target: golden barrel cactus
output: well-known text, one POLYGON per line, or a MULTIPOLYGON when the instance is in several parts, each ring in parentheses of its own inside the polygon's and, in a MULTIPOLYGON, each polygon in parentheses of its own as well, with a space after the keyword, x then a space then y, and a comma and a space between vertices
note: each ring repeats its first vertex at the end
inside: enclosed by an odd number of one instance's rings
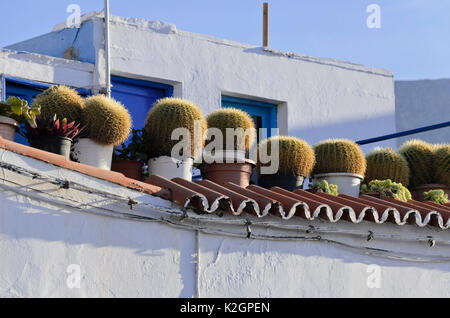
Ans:
POLYGON ((210 114, 207 118, 208 128, 218 128, 222 133, 223 139, 222 141, 224 150, 242 150, 249 151, 256 138, 254 122, 251 116, 247 113, 241 110, 233 108, 223 108, 210 114), (227 144, 227 128, 237 129, 242 128, 245 134, 242 138, 243 145, 239 145, 239 138, 234 137, 234 143, 231 145, 227 144))
POLYGON ((355 142, 344 139, 330 139, 319 143, 314 146, 316 161, 312 174, 315 175, 326 173, 336 173, 340 172, 357 174, 363 176, 364 176, 366 169, 366 159, 361 149, 355 142))
POLYGON ((171 156, 173 147, 181 141, 172 139, 172 132, 178 128, 185 128, 189 131, 191 139, 191 150, 189 154, 179 154, 185 158, 195 158, 200 154, 204 144, 204 137, 207 127, 206 121, 201 110, 197 105, 190 101, 178 98, 165 98, 156 102, 150 111, 147 116, 145 129, 147 133, 148 153, 151 159, 162 156, 171 156), (195 126, 196 120, 199 124, 200 131, 195 131, 195 126))
POLYGON ((400 155, 389 148, 378 148, 366 156, 367 166, 364 183, 368 183, 373 180, 384 180, 389 179, 396 183, 400 183, 404 186, 409 186, 409 169, 407 161, 400 155))
POLYGON ((37 105, 41 106, 41 116, 44 118, 51 118, 56 114, 57 118, 61 119, 63 118, 67 118, 68 122, 73 122, 80 123, 82 114, 84 107, 84 101, 75 90, 65 86, 52 86, 36 97, 33 102, 33 105, 37 105))
MULTIPOLYGON (((314 151, 308 143, 300 139, 294 137, 278 136, 263 140, 258 146, 258 152, 263 151, 273 158, 277 154, 272 154, 271 145, 273 140, 278 141, 279 145, 279 167, 278 174, 285 175, 300 175, 306 178, 310 175, 315 163, 315 156, 314 151)), ((260 171, 260 167, 264 165, 258 160, 258 171, 260 171)), ((270 162, 265 165, 270 165, 270 162)))
POLYGON ((434 167, 433 162, 434 158, 433 147, 432 145, 421 140, 414 139, 406 142, 398 149, 398 153, 408 162, 410 173, 410 180, 409 185, 413 188, 422 185, 426 184, 430 184, 434 182, 434 167))
POLYGON ((120 102, 102 95, 95 95, 85 100, 85 107, 83 112, 82 121, 83 126, 85 126, 87 136, 93 140, 101 144, 118 146, 124 142, 128 137, 131 131, 132 121, 131 117, 127 109, 120 102))
POLYGON ((443 144, 439 145, 434 145, 434 163, 435 181, 440 184, 447 185, 445 186, 450 187, 450 144, 443 144))

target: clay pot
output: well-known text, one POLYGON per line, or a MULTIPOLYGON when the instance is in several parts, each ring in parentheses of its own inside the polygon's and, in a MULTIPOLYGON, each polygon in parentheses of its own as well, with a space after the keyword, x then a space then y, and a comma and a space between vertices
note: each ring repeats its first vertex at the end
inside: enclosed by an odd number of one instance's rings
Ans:
POLYGON ((112 161, 111 170, 113 171, 121 173, 128 178, 129 178, 141 181, 142 177, 142 170, 143 164, 140 162, 133 160, 114 160, 112 161))
POLYGON ((243 162, 237 160, 232 163, 219 163, 203 164, 199 167, 201 171, 203 179, 206 179, 221 185, 225 185, 230 182, 245 188, 250 185, 250 178, 252 174, 253 170, 256 165, 253 161, 247 159, 243 162))
POLYGON ((424 192, 429 192, 427 191, 442 189, 450 198, 450 188, 444 185, 440 184, 424 184, 426 185, 422 185, 415 188, 410 191, 413 199, 417 201, 424 202, 424 192))
POLYGON ((290 175, 273 174, 269 175, 258 175, 258 185, 265 188, 269 189, 273 187, 279 187, 289 191, 293 191, 297 189, 302 189, 304 180, 304 177, 300 175, 290 175))
POLYGON ((35 148, 56 154, 64 156, 68 160, 70 160, 70 154, 72 142, 72 139, 64 137, 56 136, 39 136, 41 137, 36 137, 29 140, 31 147, 35 148))
POLYGON ((0 116, 0 137, 1 137, 7 140, 14 141, 15 135, 15 134, 19 129, 20 127, 17 121, 8 117, 2 116, 0 116))

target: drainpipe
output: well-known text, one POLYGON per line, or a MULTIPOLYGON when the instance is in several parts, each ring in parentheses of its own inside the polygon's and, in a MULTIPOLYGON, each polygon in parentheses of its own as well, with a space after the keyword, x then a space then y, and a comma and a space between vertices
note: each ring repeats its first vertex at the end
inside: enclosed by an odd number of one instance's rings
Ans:
POLYGON ((106 93, 108 97, 111 97, 111 79, 110 58, 110 21, 109 16, 110 18, 109 9, 109 0, 104 0, 105 6, 105 57, 106 75, 105 73, 106 79, 106 93))
POLYGON ((2 101, 6 100, 6 87, 5 78, 3 74, 0 74, 0 101, 2 101))

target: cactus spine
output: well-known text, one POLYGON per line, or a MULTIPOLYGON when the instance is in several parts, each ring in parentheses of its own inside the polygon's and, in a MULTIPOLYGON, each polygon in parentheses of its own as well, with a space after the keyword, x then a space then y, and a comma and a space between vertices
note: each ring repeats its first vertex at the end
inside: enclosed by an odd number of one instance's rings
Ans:
POLYGON ((337 172, 352 173, 364 176, 366 169, 366 160, 362 151, 356 143, 352 141, 344 139, 331 139, 319 143, 314 148, 316 159, 316 163, 313 170, 313 175, 325 173, 335 173, 337 172))
POLYGON ((181 141, 172 139, 172 132, 178 128, 186 128, 190 132, 191 142, 191 146, 190 153, 186 154, 180 154, 183 158, 197 157, 200 153, 204 145, 204 135, 207 128, 206 121, 199 107, 192 102, 183 99, 175 98, 165 98, 156 102, 148 115, 146 121, 146 128, 148 141, 148 153, 151 159, 162 156, 171 156, 173 147, 181 141), (200 125, 201 131, 195 131, 196 120, 200 125))
MULTIPOLYGON (((223 108, 212 113, 207 117, 208 127, 211 128, 216 128, 221 131, 223 138, 223 149, 228 150, 242 150, 248 152, 255 140, 255 126, 252 117, 248 114, 238 109, 230 108, 223 108), (231 139, 232 135, 227 138, 227 128, 237 129, 242 128, 245 135, 240 135, 241 138, 234 137, 234 142, 231 146, 227 143, 227 139, 231 139)), ((238 135, 239 131, 236 132, 238 135)))
POLYGON ((409 185, 413 188, 422 185, 426 184, 430 184, 434 182, 433 153, 433 146, 423 141, 419 140, 410 140, 403 144, 398 150, 399 154, 404 157, 408 164, 410 171, 410 180, 409 185))
POLYGON ((434 150, 434 161, 435 181, 440 184, 447 185, 445 186, 450 187, 450 144, 444 144, 440 145, 435 145, 434 150))
POLYGON ((68 122, 73 122, 80 123, 82 114, 84 107, 84 101, 75 90, 65 86, 53 86, 48 89, 36 97, 33 102, 33 105, 37 105, 41 106, 41 116, 44 118, 51 118, 56 114, 58 119, 67 118, 68 122))
POLYGON ((130 133, 132 122, 131 117, 126 108, 120 102, 102 95, 97 95, 86 99, 82 118, 82 122, 85 127, 88 137, 101 144, 118 146, 127 139, 130 133))
POLYGON ((409 186, 409 170, 407 161, 401 156, 389 148, 383 149, 384 148, 379 148, 366 156, 367 166, 367 171, 366 171, 364 183, 368 183, 373 180, 384 180, 389 179, 396 183, 400 183, 404 186, 409 186))
MULTIPOLYGON (((315 155, 311 146, 306 142, 294 137, 281 136, 279 137, 272 137, 261 142, 258 146, 258 152, 263 151, 273 158, 277 154, 272 154, 271 146, 273 141, 278 141, 279 145, 279 168, 278 173, 284 175, 300 175, 307 178, 310 174, 315 163, 315 155)), ((258 171, 260 171, 260 167, 263 166, 258 160, 258 171)), ((267 163, 269 166, 271 163, 267 163)))

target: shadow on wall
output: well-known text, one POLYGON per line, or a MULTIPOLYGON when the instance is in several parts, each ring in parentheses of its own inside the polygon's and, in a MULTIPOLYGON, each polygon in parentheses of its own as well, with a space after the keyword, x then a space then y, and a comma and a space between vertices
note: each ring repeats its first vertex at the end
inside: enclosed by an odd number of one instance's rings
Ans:
MULTIPOLYGON (((298 128, 294 125, 290 125, 289 130, 289 134, 308 141, 312 146, 323 140, 330 139, 338 139, 343 138, 358 141, 395 133, 395 119, 393 115, 387 115, 378 117, 358 119, 360 120, 343 121, 338 123, 327 123, 312 125, 306 128, 298 128)), ((367 153, 371 152, 376 147, 387 147, 396 148, 396 144, 395 139, 366 145, 361 147, 364 152, 367 153)))
MULTIPOLYGON (((439 80, 400 81, 395 82, 396 108, 396 115, 397 131, 403 131, 441 123, 450 121, 450 79, 443 79, 439 80)), ((398 138, 397 145, 400 146, 407 140, 414 138, 422 139, 431 143, 446 143, 450 142, 450 127, 418 134, 407 137, 398 138)))

